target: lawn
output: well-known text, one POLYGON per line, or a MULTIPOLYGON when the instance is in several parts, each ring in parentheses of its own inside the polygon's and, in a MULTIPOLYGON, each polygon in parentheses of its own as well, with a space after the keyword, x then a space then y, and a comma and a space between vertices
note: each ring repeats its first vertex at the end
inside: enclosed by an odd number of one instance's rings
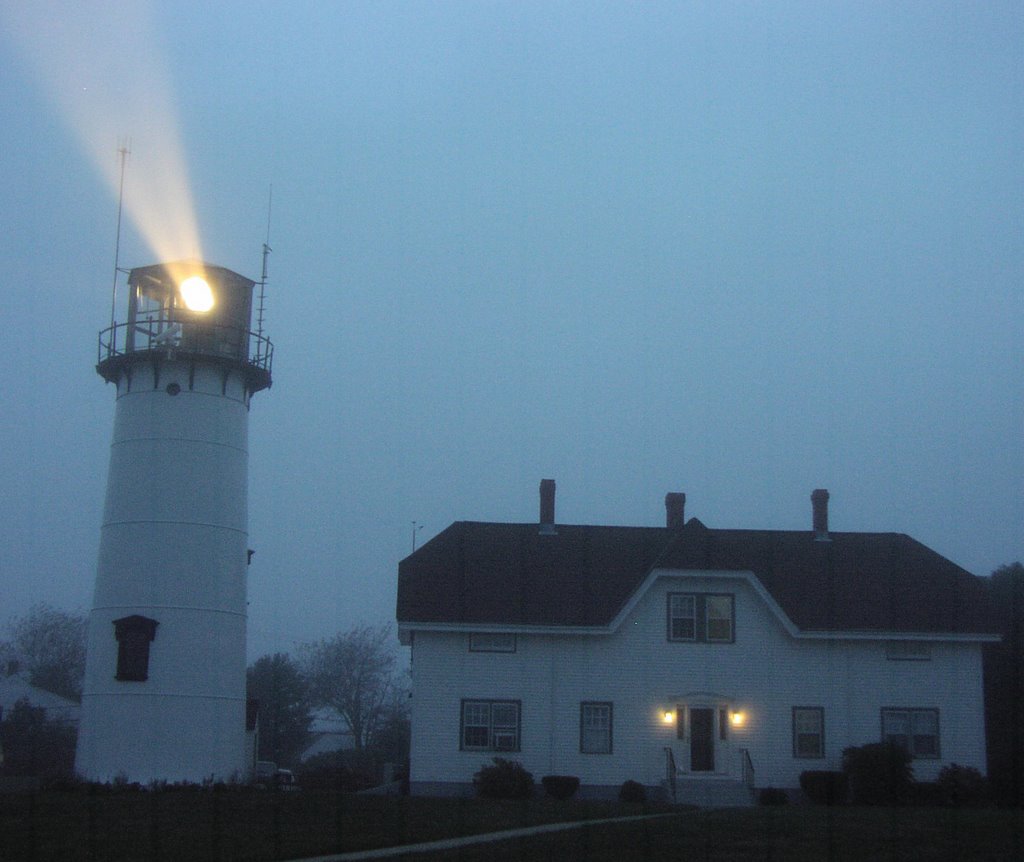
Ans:
POLYGON ((80 788, 72 791, 0 795, 0 860, 232 860, 279 860, 418 842, 565 820, 583 820, 644 811, 643 807, 608 803, 558 802, 542 799, 519 802, 359 796, 321 791, 289 793, 260 792, 246 788, 167 790, 153 792, 80 788))
MULTIPOLYGON (((405 844, 565 820, 589 820, 665 809, 619 804, 538 799, 527 802, 361 797, 326 792, 270 793, 239 789, 95 792, 81 790, 0 796, 0 860, 259 860, 296 859, 346 851, 405 844)), ((463 848, 451 852, 402 856, 403 860, 549 860, 736 860, 1024 860, 1024 813, 992 810, 893 809, 785 807, 710 812, 684 811, 671 817, 621 824, 592 825, 582 829, 463 848)))
POLYGON ((589 826, 583 829, 470 847, 451 852, 402 856, 402 862, 439 862, 448 858, 466 862, 501 862, 505 860, 557 860, 561 862, 621 862, 627 860, 666 862, 697 860, 704 862, 752 862, 757 859, 778 862, 851 862, 912 860, 916 862, 1024 861, 1024 811, 971 810, 787 807, 683 812, 677 817, 630 823, 589 826))

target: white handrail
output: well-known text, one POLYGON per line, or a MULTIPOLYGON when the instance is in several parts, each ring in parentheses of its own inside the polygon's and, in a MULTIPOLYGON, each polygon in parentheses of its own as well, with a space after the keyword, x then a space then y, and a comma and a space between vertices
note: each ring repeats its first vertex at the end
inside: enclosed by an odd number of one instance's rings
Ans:
POLYGON ((752 797, 755 791, 755 772, 751 757, 750 758, 749 749, 741 749, 743 782, 748 788, 752 797))
POLYGON ((673 749, 667 745, 664 750, 666 754, 666 768, 667 778, 672 797, 673 802, 677 801, 677 771, 673 749))

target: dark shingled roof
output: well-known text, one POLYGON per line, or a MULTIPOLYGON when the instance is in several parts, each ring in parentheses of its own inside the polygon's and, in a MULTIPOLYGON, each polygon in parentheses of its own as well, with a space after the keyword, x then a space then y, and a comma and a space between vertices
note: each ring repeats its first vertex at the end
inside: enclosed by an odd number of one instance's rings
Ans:
POLYGON ((812 531, 710 530, 694 517, 682 529, 557 525, 555 535, 543 535, 536 524, 456 522, 400 563, 397 610, 398 623, 603 627, 609 625, 653 568, 752 571, 797 628, 806 632, 879 632, 975 634, 995 631, 983 581, 904 534, 889 533, 829 533, 830 541, 817 541, 812 531))

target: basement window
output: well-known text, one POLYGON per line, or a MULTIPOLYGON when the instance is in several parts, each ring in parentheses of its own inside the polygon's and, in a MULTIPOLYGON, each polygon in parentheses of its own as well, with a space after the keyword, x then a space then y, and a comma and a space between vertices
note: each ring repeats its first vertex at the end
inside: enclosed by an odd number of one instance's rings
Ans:
POLYGON ((159 623, 155 620, 138 615, 133 615, 113 621, 118 647, 117 668, 115 678, 120 681, 144 681, 148 679, 148 669, 150 646, 155 637, 155 632, 159 623))

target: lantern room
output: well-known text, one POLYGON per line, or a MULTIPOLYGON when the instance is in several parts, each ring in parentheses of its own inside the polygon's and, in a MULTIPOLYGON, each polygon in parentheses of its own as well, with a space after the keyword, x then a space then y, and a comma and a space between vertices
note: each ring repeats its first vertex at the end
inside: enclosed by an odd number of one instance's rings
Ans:
POLYGON ((170 354, 177 358, 190 358, 244 367, 253 392, 269 386, 272 345, 261 333, 250 330, 254 281, 225 268, 193 260, 159 264, 131 269, 128 273, 127 322, 116 323, 100 334, 98 372, 109 381, 117 381, 125 365, 138 359, 140 354, 151 356, 170 354))

